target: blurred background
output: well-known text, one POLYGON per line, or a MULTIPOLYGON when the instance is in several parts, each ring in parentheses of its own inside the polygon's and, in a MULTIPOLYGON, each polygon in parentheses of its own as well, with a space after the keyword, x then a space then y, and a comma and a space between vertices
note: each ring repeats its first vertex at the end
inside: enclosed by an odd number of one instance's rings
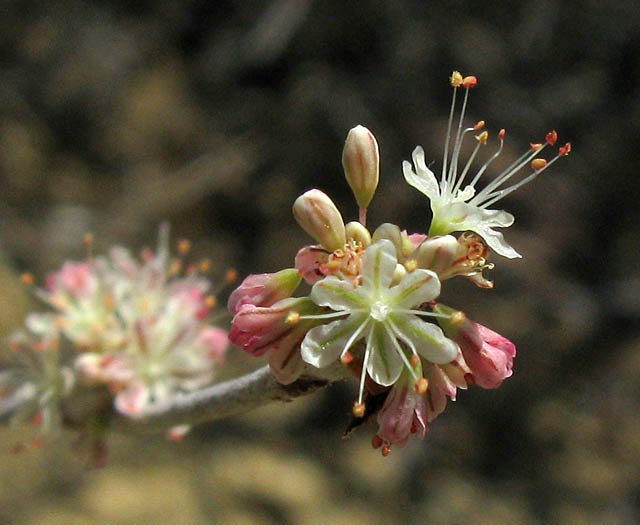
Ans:
MULTIPOLYGON (((412 232, 428 228, 428 200, 404 183, 400 165, 418 143, 439 169, 451 94, 447 79, 453 69, 478 76, 480 84, 471 92, 468 121, 486 120, 489 131, 508 128, 504 164, 555 128, 574 150, 531 185, 508 197, 502 206, 516 216, 516 224, 504 233, 523 260, 495 260, 495 290, 484 291, 461 279, 447 283, 445 301, 514 341, 518 348, 514 376, 493 392, 471 387, 436 420, 426 441, 413 440, 384 459, 368 445, 377 427, 370 425, 344 440, 354 385, 341 384, 305 399, 199 427, 177 445, 159 436, 111 436, 109 466, 87 471, 71 451, 71 433, 62 446, 12 455, 11 444, 20 438, 20 430, 0 429, 0 521, 4 523, 487 523, 636 523, 640 521, 640 294, 639 233, 640 10, 633 0, 540 0, 536 2, 443 0, 347 1, 278 0, 263 2, 74 1, 50 2, 3 0, 0 4, 0 331, 7 336, 35 305, 19 282, 20 272, 31 271, 41 280, 68 259, 84 259, 83 234, 94 232, 96 253, 117 242, 136 250, 154 243, 160 221, 170 220, 174 237, 192 240, 194 255, 214 259, 214 281, 232 266, 242 276, 290 267, 297 249, 310 241, 290 216, 291 202, 302 192, 316 186, 332 196, 349 221, 358 213, 342 173, 340 158, 346 132, 357 123, 368 126, 379 139, 382 182, 369 210, 369 225, 392 221, 412 232)), ((262 364, 234 350, 225 377, 239 374, 262 364)))

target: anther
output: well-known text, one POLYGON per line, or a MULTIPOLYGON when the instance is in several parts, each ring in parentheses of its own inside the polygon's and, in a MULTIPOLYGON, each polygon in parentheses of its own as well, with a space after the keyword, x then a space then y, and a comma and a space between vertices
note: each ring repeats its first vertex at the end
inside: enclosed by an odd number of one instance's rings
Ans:
POLYGON ((546 135, 545 140, 549 145, 553 146, 556 142, 558 137, 557 133, 554 129, 546 135))
POLYGON ((462 81, 462 86, 468 89, 476 86, 478 81, 476 77, 474 76, 466 76, 462 81))
POLYGON ((428 379, 421 377, 416 382, 414 386, 415 390, 417 394, 422 395, 426 393, 428 389, 429 383, 428 379))
POLYGON ((188 253, 190 251, 191 245, 190 241, 186 239, 182 239, 178 241, 177 245, 177 249, 180 254, 184 255, 188 253))
POLYGON ((476 131, 480 131, 485 125, 485 121, 481 120, 474 125, 473 128, 476 131))
POLYGON ((531 162, 531 166, 535 171, 539 171, 547 165, 547 161, 545 159, 541 158, 536 158, 531 162))
POLYGON ((23 283, 24 284, 30 286, 34 285, 35 280, 33 274, 26 272, 21 275, 21 279, 23 283))
POLYGON ((340 360, 343 365, 347 365, 351 363, 352 362, 354 358, 352 354, 351 353, 347 351, 341 356, 340 360))
POLYGON ((451 76, 450 78, 450 82, 452 87, 456 88, 461 86, 463 82, 463 78, 460 72, 456 71, 453 71, 451 76))
POLYGON ((540 150, 543 146, 543 144, 539 143, 530 143, 530 147, 532 151, 536 151, 540 150))
POLYGON ((360 403, 356 401, 353 406, 352 411, 352 415, 353 413, 354 417, 361 418, 364 416, 365 412, 365 408, 366 408, 364 403, 360 403))
POLYGON ((383 445, 383 441, 381 437, 380 436, 376 434, 377 435, 374 435, 372 439, 371 444, 374 449, 378 449, 379 448, 383 445))
POLYGON ((89 247, 93 244, 94 240, 94 237, 92 233, 88 232, 84 234, 83 240, 83 244, 88 247, 89 247))
POLYGON ((488 136, 489 136, 488 132, 486 130, 484 131, 475 137, 477 141, 481 144, 486 145, 488 140, 488 136))
POLYGON ((412 259, 405 262, 404 266, 408 273, 410 273, 416 270, 418 266, 418 262, 414 259, 412 259))
POLYGON ((410 362, 413 367, 417 367, 419 365, 420 361, 420 359, 418 355, 415 354, 411 356, 410 362))
POLYGON ((205 273, 209 271, 211 267, 211 263, 212 264, 210 259, 204 259, 200 262, 199 266, 199 269, 201 273, 205 273))
POLYGON ((225 280, 227 283, 231 283, 235 281, 237 278, 237 271, 234 269, 228 269, 225 275, 225 280))
POLYGON ((567 142, 563 147, 559 148, 559 156, 565 156, 569 154, 571 150, 571 143, 569 142, 567 142))
POLYGON ((498 138, 503 141, 506 135, 506 128, 505 130, 504 128, 500 130, 498 134, 498 138))
POLYGON ((287 324, 294 324, 298 323, 300 319, 300 315, 299 313, 295 311, 290 311, 292 312, 289 312, 285 320, 286 325, 287 324))
POLYGON ((454 324, 460 324, 464 321, 466 317, 463 311, 458 311, 453 314, 452 314, 450 318, 450 322, 454 324))
POLYGON ((390 445, 386 445, 383 447, 381 452, 384 457, 388 456, 391 451, 391 447, 390 445))
POLYGON ((216 306, 217 302, 217 300, 214 296, 210 295, 205 298, 205 304, 208 308, 212 308, 216 306))

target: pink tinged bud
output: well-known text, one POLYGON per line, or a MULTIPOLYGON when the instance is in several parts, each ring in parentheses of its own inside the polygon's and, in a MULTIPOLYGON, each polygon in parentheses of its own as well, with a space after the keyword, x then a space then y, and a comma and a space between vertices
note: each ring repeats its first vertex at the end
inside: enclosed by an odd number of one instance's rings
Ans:
POLYGON ((438 322, 446 335, 459 345, 466 363, 471 371, 470 381, 484 388, 496 388, 501 385, 502 381, 512 375, 513 358, 517 355, 515 345, 507 339, 484 326, 474 322, 467 318, 463 312, 458 312, 448 307, 438 304, 433 310, 438 313, 449 314, 451 318, 438 318, 438 322))
POLYGON ((305 231, 325 248, 331 252, 343 248, 346 242, 346 235, 344 223, 340 213, 330 198, 320 190, 314 189, 306 192, 295 200, 293 207, 293 213, 297 222, 305 231))
POLYGON ((414 434, 422 440, 428 432, 427 409, 425 397, 415 392, 411 386, 399 381, 390 391, 381 410, 378 414, 377 419, 379 424, 378 437, 384 443, 401 447, 405 445, 410 435, 414 434))
POLYGON ((379 180, 379 153, 377 141, 374 136, 366 127, 359 125, 350 130, 346 139, 343 151, 342 162, 346 178, 360 208, 366 208, 374 196, 379 180))
POLYGON ((281 300, 290 297, 298 287, 301 281, 301 277, 297 269, 287 269, 274 273, 270 273, 249 275, 231 294, 228 301, 228 310, 233 316, 239 311, 241 307, 247 304, 258 306, 268 307, 281 300))
POLYGON ((299 315, 318 314, 324 311, 309 298, 291 298, 282 300, 269 307, 258 307, 251 305, 244 305, 233 319, 229 340, 233 343, 252 355, 259 356, 272 349, 280 350, 284 348, 288 348, 299 344, 309 329, 317 322, 310 320, 299 320, 295 322, 295 316, 299 319, 299 315), (288 337, 293 333, 296 337, 288 337), (298 314, 293 317, 292 313, 298 314))

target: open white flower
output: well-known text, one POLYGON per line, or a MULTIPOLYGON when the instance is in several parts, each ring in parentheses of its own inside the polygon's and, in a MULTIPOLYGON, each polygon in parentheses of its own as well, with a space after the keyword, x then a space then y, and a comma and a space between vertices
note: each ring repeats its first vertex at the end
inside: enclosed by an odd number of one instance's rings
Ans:
POLYGON ((450 79, 454 91, 445 144, 442 171, 440 182, 426 164, 424 151, 419 145, 412 153, 413 165, 407 161, 403 161, 403 173, 407 182, 429 198, 433 215, 429 236, 444 235, 458 231, 473 231, 482 237, 490 248, 500 255, 510 258, 517 258, 521 255, 505 241, 502 233, 492 229, 512 226, 514 216, 502 210, 493 210, 488 208, 504 197, 532 180, 559 158, 570 153, 570 142, 560 148, 556 156, 548 162, 544 159, 535 157, 548 145, 553 146, 557 139, 557 132, 547 133, 544 144, 531 144, 530 149, 515 161, 480 191, 476 192, 475 186, 482 175, 503 150, 505 130, 499 132, 500 145, 498 150, 483 164, 469 183, 463 186, 464 181, 481 146, 487 144, 488 132, 480 131, 484 126, 484 120, 463 130, 463 122, 469 89, 477 83, 475 77, 463 77, 455 71, 450 79), (459 158, 465 136, 475 131, 480 132, 475 138, 478 143, 459 174, 459 158), (456 93, 460 86, 466 90, 450 156, 449 147, 455 111, 456 93), (517 183, 504 187, 505 183, 531 163, 532 172, 517 183))
POLYGON ((358 340, 365 338, 366 344, 363 361, 358 404, 362 403, 366 373, 379 385, 389 386, 397 381, 405 366, 418 382, 415 363, 419 363, 419 356, 433 363, 440 364, 448 363, 455 359, 458 353, 458 345, 446 338, 438 326, 424 321, 418 316, 432 316, 436 314, 415 309, 421 305, 437 298, 440 292, 440 283, 436 274, 432 271, 420 269, 404 274, 397 284, 391 286, 398 265, 395 247, 391 241, 383 239, 368 247, 363 258, 362 283, 356 286, 351 280, 341 280, 334 276, 327 277, 313 285, 311 297, 316 304, 330 308, 335 311, 314 318, 344 317, 338 320, 310 329, 301 345, 302 359, 315 367, 322 368, 345 356, 358 340))

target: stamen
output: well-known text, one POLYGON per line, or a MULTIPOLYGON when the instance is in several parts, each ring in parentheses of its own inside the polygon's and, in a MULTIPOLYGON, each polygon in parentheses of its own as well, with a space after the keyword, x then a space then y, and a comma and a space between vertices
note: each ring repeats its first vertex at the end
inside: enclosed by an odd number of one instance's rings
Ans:
MULTIPOLYGON (((452 188, 457 171, 458 159, 462 143, 461 139, 463 134, 462 127, 468 99, 469 89, 465 89, 465 93, 461 110, 454 146, 454 148, 451 159, 451 163, 449 167, 449 172, 447 176, 446 187, 441 189, 442 193, 449 192, 449 188, 452 188)), ((470 131, 474 131, 472 127, 470 131)))
POLYGON ((500 140, 500 144, 499 148, 483 165, 476 174, 474 178, 470 184, 471 187, 475 187, 475 185, 479 179, 486 170, 492 163, 501 153, 503 149, 504 143, 504 137, 507 132, 503 129, 499 132, 498 136, 500 140))
POLYGON ((476 136, 477 143, 464 168, 453 189, 451 193, 452 197, 456 197, 455 196, 461 187, 464 180, 479 150, 482 145, 486 145, 488 137, 488 133, 485 131, 476 136))
POLYGON ((444 149, 443 160, 443 164, 441 178, 441 187, 444 188, 445 182, 445 178, 447 173, 448 153, 452 126, 456 100, 457 88, 461 83, 461 75, 457 72, 452 73, 451 82, 454 88, 451 107, 448 121, 447 130, 444 149), (456 73, 460 76, 460 84, 455 85, 453 80, 456 73))
POLYGON ((352 310, 350 311, 345 311, 331 312, 326 314, 308 315, 302 315, 298 318, 302 320, 311 319, 327 319, 339 317, 347 315, 351 313, 360 313, 365 311, 363 310, 352 310))
POLYGON ((366 407, 364 403, 359 402, 355 402, 352 409, 352 414, 353 412, 354 417, 361 418, 364 416, 366 407))
MULTIPOLYGON (((406 356, 404 350, 400 346, 397 339, 394 335, 393 330, 390 330, 385 324, 385 328, 395 347, 399 356, 400 356, 405 366, 410 372, 413 378, 417 381, 418 377, 413 367, 406 356)), ((389 324, 393 324, 390 322, 389 320, 389 324)))
POLYGON ((532 170, 533 169, 537 171, 543 168, 547 165, 547 163, 546 159, 540 158, 535 158, 531 163, 532 170))
POLYGON ((558 137, 557 133, 554 129, 546 135, 545 139, 548 144, 552 146, 556 143, 558 137))
POLYGON ((421 377, 416 382, 414 386, 415 392, 419 394, 420 395, 422 395, 426 393, 428 389, 429 383, 428 379, 421 377))
POLYGON ((341 355, 342 360, 342 356, 346 354, 353 344, 357 339, 369 322, 369 318, 367 317, 354 332, 346 343, 341 355))
POLYGON ((370 356, 371 341, 373 337, 373 330, 371 330, 368 335, 366 343, 366 347, 364 356, 363 360, 362 369, 359 388, 358 403, 362 403, 363 396, 366 376, 367 372, 368 361, 370 356))
POLYGON ((468 76, 463 79, 462 84, 463 87, 469 89, 475 87, 477 84, 477 77, 473 76, 468 76))

